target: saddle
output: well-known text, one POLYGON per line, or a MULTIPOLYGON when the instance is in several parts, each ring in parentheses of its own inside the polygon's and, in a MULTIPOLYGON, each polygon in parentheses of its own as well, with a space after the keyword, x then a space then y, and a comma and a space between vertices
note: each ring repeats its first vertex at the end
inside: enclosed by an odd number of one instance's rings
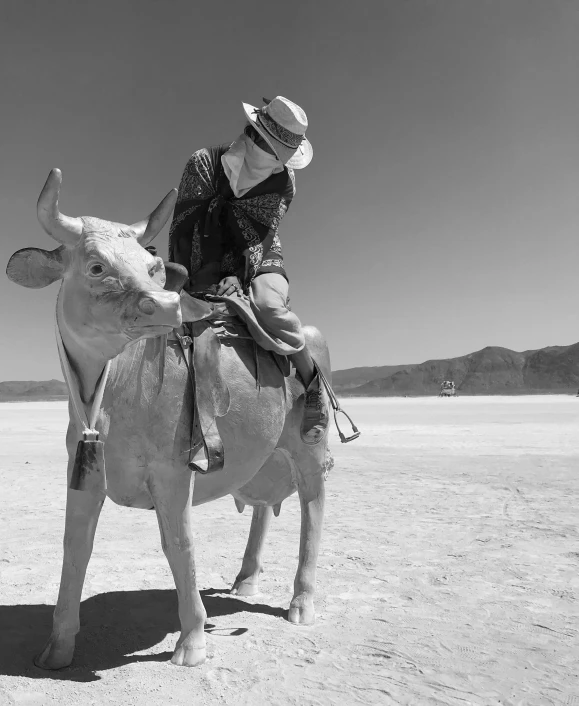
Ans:
MULTIPOLYGON (((175 263, 165 263, 167 278, 165 289, 180 292, 183 325, 168 336, 167 344, 179 346, 187 365, 193 393, 194 405, 188 464, 191 470, 204 474, 220 470, 224 467, 224 453, 223 444, 216 425, 216 419, 227 414, 230 404, 229 388, 221 370, 220 359, 220 349, 223 341, 248 340, 253 341, 255 356, 256 384, 260 388, 258 346, 269 352, 284 377, 288 377, 291 371, 288 356, 299 351, 271 334, 260 323, 251 307, 249 298, 245 296, 218 296, 216 286, 202 292, 189 293, 181 289, 188 277, 187 269, 175 263), (205 456, 198 455, 202 448, 205 456)), ((348 415, 341 407, 328 381, 316 363, 316 369, 328 394, 330 403, 334 411, 334 419, 342 444, 360 437, 360 433, 348 415), (339 413, 345 415, 350 423, 354 433, 348 437, 343 434, 336 419, 339 413)))
POLYGON ((248 340, 253 341, 256 366, 256 386, 260 387, 259 361, 257 345, 269 352, 285 378, 291 373, 287 356, 297 351, 270 334, 261 326, 251 308, 247 297, 223 297, 216 294, 216 287, 202 292, 190 294, 181 289, 188 276, 185 268, 175 263, 165 263, 167 278, 165 289, 180 292, 183 325, 169 334, 167 343, 180 349, 188 368, 189 377, 193 392, 194 405, 188 466, 194 471, 206 473, 222 470, 224 463, 224 453, 223 444, 216 425, 216 419, 227 414, 230 404, 229 388, 221 370, 220 351, 222 341, 248 340))

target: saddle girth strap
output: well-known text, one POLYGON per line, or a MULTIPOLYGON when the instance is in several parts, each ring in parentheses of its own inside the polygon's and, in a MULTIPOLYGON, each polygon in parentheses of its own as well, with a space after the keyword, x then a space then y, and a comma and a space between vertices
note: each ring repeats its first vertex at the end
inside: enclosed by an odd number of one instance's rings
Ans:
POLYGON ((204 474, 222 470, 224 466, 224 447, 216 425, 216 418, 227 414, 230 404, 229 388, 220 370, 220 341, 206 321, 190 324, 191 336, 177 336, 187 365, 194 394, 193 416, 200 428, 208 464, 206 469, 190 460, 188 466, 194 471, 204 474), (189 347, 190 356, 186 354, 189 347))
POLYGON ((209 322, 204 321, 191 324, 193 339, 193 365, 196 382, 196 407, 208 461, 207 473, 223 469, 224 463, 224 447, 216 423, 216 418, 225 416, 229 410, 230 404, 230 397, 229 388, 221 370, 220 350, 221 342, 210 326, 209 322))

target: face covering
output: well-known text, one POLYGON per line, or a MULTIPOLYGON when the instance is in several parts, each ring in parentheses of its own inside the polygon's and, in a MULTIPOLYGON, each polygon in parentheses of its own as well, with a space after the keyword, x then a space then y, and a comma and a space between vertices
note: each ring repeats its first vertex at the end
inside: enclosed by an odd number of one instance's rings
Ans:
POLYGON ((273 174, 282 172, 285 166, 276 156, 262 150, 243 132, 221 158, 225 173, 229 181, 234 194, 238 198, 242 196, 255 186, 273 174))

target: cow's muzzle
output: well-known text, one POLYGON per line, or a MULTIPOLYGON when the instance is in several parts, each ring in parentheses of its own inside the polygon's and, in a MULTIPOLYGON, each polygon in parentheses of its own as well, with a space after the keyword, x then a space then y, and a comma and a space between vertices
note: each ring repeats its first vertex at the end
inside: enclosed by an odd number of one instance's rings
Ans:
POLYGON ((182 322, 182 318, 179 293, 161 290, 143 292, 138 296, 134 318, 128 328, 131 334, 147 335, 159 335, 167 333, 169 329, 178 328, 182 322))

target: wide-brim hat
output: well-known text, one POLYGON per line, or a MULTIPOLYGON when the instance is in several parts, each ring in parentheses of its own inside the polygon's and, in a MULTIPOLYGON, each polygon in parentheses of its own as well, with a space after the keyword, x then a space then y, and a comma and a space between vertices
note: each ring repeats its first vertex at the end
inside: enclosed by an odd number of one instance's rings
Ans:
POLYGON ((264 98, 265 105, 260 109, 246 103, 242 103, 243 109, 248 120, 257 131, 268 143, 282 163, 293 169, 301 169, 305 167, 311 162, 313 155, 313 149, 311 144, 304 135, 309 124, 305 113, 298 105, 281 96, 279 96, 270 101, 264 98))

